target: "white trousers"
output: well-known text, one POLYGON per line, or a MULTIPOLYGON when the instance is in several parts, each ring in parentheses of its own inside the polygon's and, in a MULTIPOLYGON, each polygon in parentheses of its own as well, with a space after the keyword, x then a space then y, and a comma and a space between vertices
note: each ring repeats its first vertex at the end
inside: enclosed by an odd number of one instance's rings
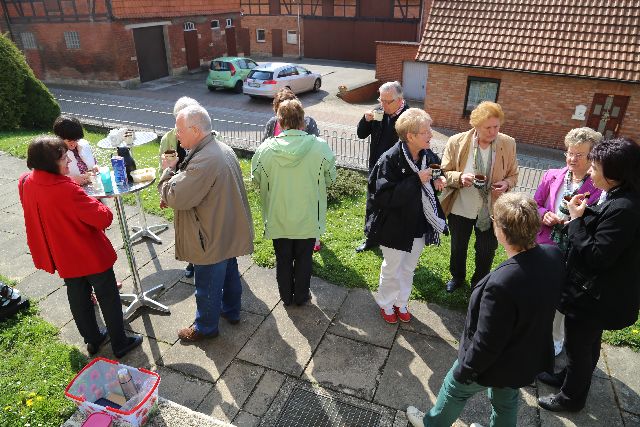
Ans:
POLYGON ((553 323, 553 329, 552 333, 553 337, 555 355, 557 356, 562 350, 565 335, 564 330, 564 323, 565 315, 558 311, 556 311, 553 323))
POLYGON ((380 307, 388 312, 391 311, 394 305, 401 308, 407 306, 412 288, 414 272, 423 249, 425 245, 424 237, 414 239, 411 252, 407 252, 387 247, 380 245, 384 258, 381 267, 378 291, 375 296, 375 300, 380 307))

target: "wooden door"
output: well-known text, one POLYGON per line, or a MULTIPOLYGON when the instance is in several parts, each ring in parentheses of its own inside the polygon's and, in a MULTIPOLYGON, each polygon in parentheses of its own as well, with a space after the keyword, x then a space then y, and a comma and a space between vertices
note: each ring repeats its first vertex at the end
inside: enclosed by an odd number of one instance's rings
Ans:
POLYGON ((184 39, 186 56, 187 68, 189 71, 196 70, 200 70, 200 61, 198 45, 198 34, 196 28, 190 29, 185 28, 184 33, 184 39))
POLYGON ((141 82, 153 80, 163 77, 168 76, 168 65, 165 47, 163 28, 162 26, 150 26, 152 27, 135 28, 133 31, 134 41, 139 72, 141 82))
POLYGON ((282 33, 283 35, 282 29, 272 29, 272 56, 277 57, 283 57, 283 38, 282 33))
POLYGON ((597 93, 594 96, 587 122, 587 126, 601 133, 606 138, 616 137, 623 120, 630 97, 608 94, 597 93))
POLYGON ((225 27, 225 31, 227 50, 227 56, 237 56, 238 53, 237 48, 236 36, 235 27, 225 27))

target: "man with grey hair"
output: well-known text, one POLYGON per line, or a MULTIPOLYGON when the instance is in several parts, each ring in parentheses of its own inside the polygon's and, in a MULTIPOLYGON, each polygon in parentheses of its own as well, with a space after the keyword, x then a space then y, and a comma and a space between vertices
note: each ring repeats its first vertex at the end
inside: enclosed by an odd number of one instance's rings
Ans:
POLYGON ((175 259, 194 263, 195 278, 196 316, 193 324, 178 331, 178 336, 182 341, 193 342, 217 336, 219 318, 224 317, 230 324, 237 324, 240 320, 241 295, 242 291, 236 257, 249 254, 253 251, 253 223, 240 167, 236 155, 230 147, 218 140, 211 130, 211 120, 206 110, 197 104, 185 108, 178 113, 176 120, 176 134, 180 144, 188 153, 184 160, 176 170, 177 159, 163 156, 162 163, 163 172, 159 180, 158 189, 163 203, 174 209, 175 243, 175 259))
MULTIPOLYGON (((370 136, 370 140, 368 166, 370 172, 382 154, 392 147, 398 140, 398 136, 395 129, 395 123, 398 118, 403 112, 409 108, 403 97, 403 92, 402 87, 398 81, 384 83, 379 89, 379 106, 372 110, 365 112, 358 124, 357 130, 357 134, 360 139, 365 139, 370 136)), ((371 248, 366 239, 365 242, 356 248, 357 253, 371 248)), ((367 198, 367 204, 366 211, 369 212, 370 208, 369 196, 367 198)), ((365 224, 365 235, 369 233, 365 224)))
MULTIPOLYGON (((176 135, 176 130, 174 127, 161 138, 159 155, 161 156, 167 152, 176 152, 178 159, 178 166, 183 160, 187 154, 184 148, 179 145, 176 135)), ((174 105, 173 112, 175 118, 181 110, 192 105, 201 105, 195 99, 184 96, 178 99, 174 105)), ((185 269, 185 277, 189 278, 193 277, 194 273, 193 264, 189 263, 185 269)), ((161 203, 160 207, 165 209, 165 206, 161 203)))

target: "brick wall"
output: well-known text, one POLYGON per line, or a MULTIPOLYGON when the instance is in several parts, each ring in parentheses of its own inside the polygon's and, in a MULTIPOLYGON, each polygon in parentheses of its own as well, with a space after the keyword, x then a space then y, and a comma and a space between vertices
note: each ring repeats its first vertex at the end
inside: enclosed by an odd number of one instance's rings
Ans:
MULTIPOLYGON (((256 55, 272 56, 272 29, 282 29, 282 36, 283 56, 288 57, 298 57, 298 44, 288 44, 286 40, 287 30, 297 30, 297 16, 267 16, 245 15, 242 19, 242 26, 249 29, 250 49, 251 54, 256 55), (266 29, 266 38, 265 42, 257 42, 256 33, 256 29, 266 29)), ((304 34, 303 27, 303 21, 301 18, 301 26, 300 33, 304 34)), ((301 47, 304 55, 304 40, 301 39, 302 46, 301 47)))
POLYGON ((404 61, 414 61, 419 44, 408 42, 388 42, 380 41, 376 43, 376 78, 382 82, 393 81, 400 81, 402 84, 403 72, 403 65, 404 61))
POLYGON ((577 105, 586 105, 588 114, 595 93, 603 93, 630 96, 630 101, 618 135, 625 136, 640 140, 640 85, 574 78, 493 70, 476 69, 436 64, 429 64, 429 71, 424 108, 433 117, 435 126, 464 131, 470 128, 468 118, 462 115, 468 76, 492 78, 501 80, 498 99, 505 112, 506 121, 502 128, 503 132, 514 137, 517 141, 556 148, 563 148, 564 137, 570 129, 585 126, 586 121, 570 119, 577 105))
POLYGON ((113 14, 116 18, 157 17, 172 17, 194 15, 206 15, 240 11, 240 0, 175 0, 169 1, 147 0, 111 0, 113 14))

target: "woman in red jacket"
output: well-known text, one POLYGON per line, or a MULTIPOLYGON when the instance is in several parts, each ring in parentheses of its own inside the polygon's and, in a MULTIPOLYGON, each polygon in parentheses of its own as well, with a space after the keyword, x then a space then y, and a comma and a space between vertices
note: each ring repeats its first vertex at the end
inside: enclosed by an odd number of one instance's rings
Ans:
POLYGON ((32 171, 21 176, 19 182, 19 193, 24 212, 27 241, 35 266, 52 274, 57 270, 60 277, 64 279, 70 308, 78 330, 87 345, 89 355, 95 354, 107 338, 107 332, 99 330, 91 298, 91 291, 95 291, 111 342, 114 355, 119 358, 142 342, 142 336, 127 337, 125 333, 120 299, 113 270, 116 254, 103 230, 112 223, 113 215, 109 208, 86 195, 82 188, 67 176, 69 160, 65 143, 59 137, 41 136, 34 139, 28 147, 27 165, 32 171))

